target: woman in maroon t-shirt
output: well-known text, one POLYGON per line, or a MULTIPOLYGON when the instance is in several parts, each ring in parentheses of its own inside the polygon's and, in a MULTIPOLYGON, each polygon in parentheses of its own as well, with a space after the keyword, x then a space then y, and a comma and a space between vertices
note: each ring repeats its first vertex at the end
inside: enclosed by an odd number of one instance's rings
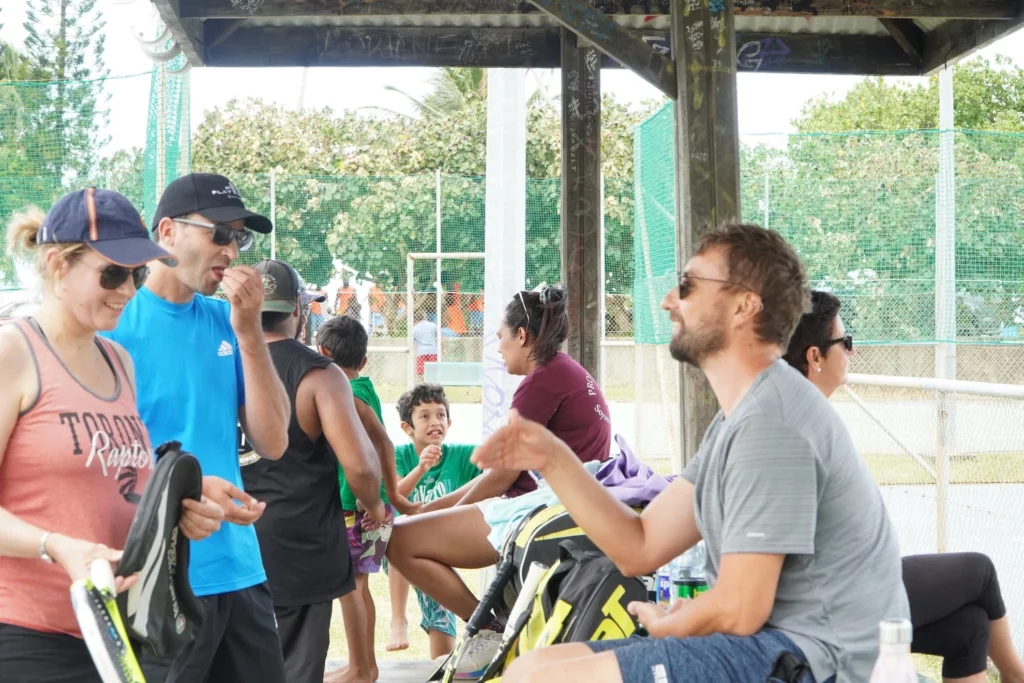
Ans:
MULTIPOLYGON (((512 406, 526 418, 540 422, 567 443, 583 461, 604 460, 610 456, 611 442, 610 410, 598 385, 582 366, 559 350, 567 334, 566 293, 561 289, 546 288, 540 292, 519 292, 508 305, 499 333, 499 350, 511 375, 527 375, 514 395, 512 406)), ((478 601, 452 568, 479 568, 491 566, 500 558, 488 539, 490 528, 478 503, 505 496, 512 497, 537 489, 531 473, 517 470, 489 470, 465 486, 424 506, 420 513, 396 519, 387 551, 388 560, 414 585, 465 621, 469 619, 478 601)), ((491 624, 483 630, 500 630, 500 624, 491 624)), ((500 633, 488 634, 500 638, 500 633)))
MULTIPOLYGON (((541 423, 570 447, 583 462, 606 460, 610 455, 612 437, 609 409, 602 392, 596 382, 578 362, 559 350, 567 335, 566 294, 562 289, 546 288, 539 292, 519 292, 506 308, 505 323, 499 333, 499 350, 511 375, 526 375, 513 396, 512 405, 524 418, 541 423)), ((513 497, 536 489, 536 482, 529 472, 520 473, 505 495, 513 497)))

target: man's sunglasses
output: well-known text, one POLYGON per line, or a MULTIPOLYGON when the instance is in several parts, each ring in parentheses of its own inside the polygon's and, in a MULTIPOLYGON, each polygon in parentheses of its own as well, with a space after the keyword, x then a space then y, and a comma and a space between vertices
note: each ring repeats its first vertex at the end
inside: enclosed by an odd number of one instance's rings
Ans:
POLYGON ((819 345, 822 351, 827 351, 832 346, 841 342, 848 352, 853 351, 853 336, 848 334, 840 338, 828 340, 819 345))
POLYGON ((101 287, 107 290, 115 290, 119 288, 131 277, 136 290, 141 289, 150 272, 148 266, 140 266, 133 268, 117 265, 110 265, 100 269, 100 283, 101 287))
POLYGON ((680 299, 685 299, 691 292, 695 281, 703 281, 720 283, 729 286, 738 287, 756 294, 752 289, 741 283, 727 280, 696 276, 686 273, 679 275, 678 284, 678 294, 680 299))
POLYGON ((226 246, 230 244, 232 240, 236 241, 240 252, 248 250, 253 241, 253 233, 248 230, 237 230, 227 225, 221 224, 207 224, 185 219, 178 218, 174 221, 181 223, 214 231, 212 239, 213 243, 219 246, 226 246))

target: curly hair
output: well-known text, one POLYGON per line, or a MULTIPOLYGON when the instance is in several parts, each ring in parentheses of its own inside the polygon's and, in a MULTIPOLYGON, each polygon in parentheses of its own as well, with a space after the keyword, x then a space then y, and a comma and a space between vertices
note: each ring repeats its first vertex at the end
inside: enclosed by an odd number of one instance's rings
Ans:
POLYGON ((411 390, 405 393, 399 398, 396 408, 402 421, 411 425, 413 412, 416 407, 425 403, 442 404, 450 416, 450 407, 442 385, 425 383, 418 385, 411 390))

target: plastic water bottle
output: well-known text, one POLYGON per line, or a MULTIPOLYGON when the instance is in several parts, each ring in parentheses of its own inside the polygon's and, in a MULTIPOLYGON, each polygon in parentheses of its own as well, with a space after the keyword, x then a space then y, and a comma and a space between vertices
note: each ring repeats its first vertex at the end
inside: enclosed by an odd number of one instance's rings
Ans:
POLYGON ((880 622, 879 629, 879 654, 868 683, 916 683, 918 679, 913 663, 910 651, 913 634, 911 622, 906 619, 887 619, 880 622))
POLYGON ((671 602, 681 599, 691 599, 708 589, 705 574, 706 550, 704 542, 701 541, 671 562, 671 575, 672 591, 671 602))
POLYGON ((664 565, 658 569, 656 576, 657 604, 662 605, 667 607, 671 601, 671 569, 670 565, 664 565))

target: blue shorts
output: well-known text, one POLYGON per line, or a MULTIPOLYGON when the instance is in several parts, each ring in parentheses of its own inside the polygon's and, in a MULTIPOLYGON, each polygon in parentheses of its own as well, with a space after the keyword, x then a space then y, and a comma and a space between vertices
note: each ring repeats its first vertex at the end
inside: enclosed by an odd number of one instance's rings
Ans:
MULTIPOLYGON (((769 677, 775 668, 778 658, 787 652, 792 654, 797 662, 807 665, 803 653, 785 634, 773 629, 765 629, 752 636, 742 637, 718 634, 702 637, 680 638, 635 638, 607 641, 589 641, 585 643, 596 653, 615 651, 622 679, 631 683, 685 683, 690 681, 704 683, 773 683, 781 679, 769 677)), ((816 683, 808 666, 804 673, 794 680, 798 683, 816 683)))

